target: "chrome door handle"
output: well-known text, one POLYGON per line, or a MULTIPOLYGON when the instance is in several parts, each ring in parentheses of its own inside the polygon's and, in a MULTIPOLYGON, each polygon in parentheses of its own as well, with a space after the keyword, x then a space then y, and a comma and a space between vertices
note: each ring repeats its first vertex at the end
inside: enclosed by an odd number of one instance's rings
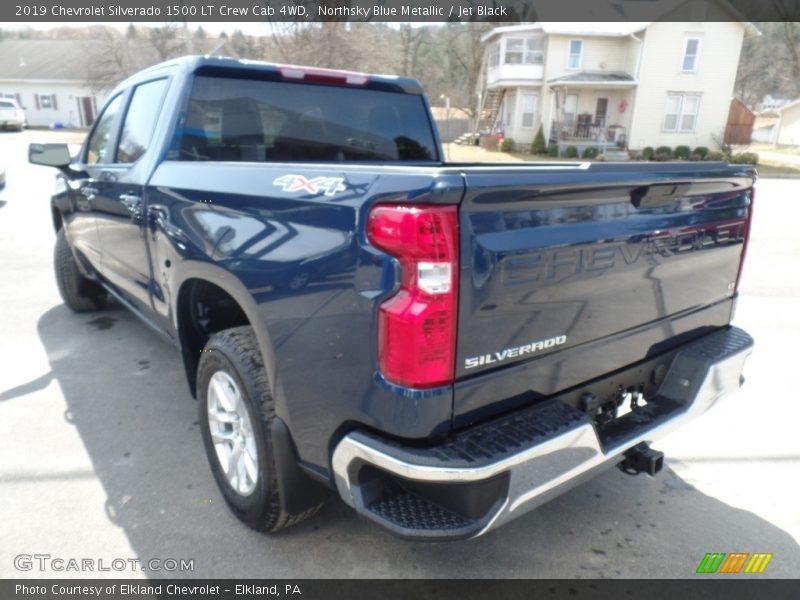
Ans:
POLYGON ((94 200, 98 192, 97 188, 87 185, 80 188, 80 192, 83 196, 89 200, 94 200))
POLYGON ((139 215, 141 211, 142 200, 140 196, 132 194, 123 194, 119 196, 121 202, 132 215, 139 215))
POLYGON ((147 214, 149 218, 151 225, 163 228, 167 225, 168 215, 166 207, 159 205, 148 205, 147 214))

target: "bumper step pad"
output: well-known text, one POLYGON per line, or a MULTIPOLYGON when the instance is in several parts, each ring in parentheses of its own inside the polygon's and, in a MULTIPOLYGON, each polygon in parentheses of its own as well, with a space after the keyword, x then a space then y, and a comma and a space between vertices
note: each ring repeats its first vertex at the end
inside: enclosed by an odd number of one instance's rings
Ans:
POLYGON ((400 491, 397 495, 374 502, 368 506, 368 510, 386 521, 393 524, 402 529, 423 531, 428 530, 451 531, 470 528, 474 521, 466 518, 444 507, 438 505, 422 497, 407 491, 400 491))
POLYGON ((371 446, 391 454, 402 461, 420 465, 453 468, 477 468, 490 463, 495 463, 548 440, 589 420, 586 414, 556 399, 550 399, 528 408, 494 419, 458 433, 436 446, 416 448, 412 446, 404 445, 362 432, 356 434, 371 446))

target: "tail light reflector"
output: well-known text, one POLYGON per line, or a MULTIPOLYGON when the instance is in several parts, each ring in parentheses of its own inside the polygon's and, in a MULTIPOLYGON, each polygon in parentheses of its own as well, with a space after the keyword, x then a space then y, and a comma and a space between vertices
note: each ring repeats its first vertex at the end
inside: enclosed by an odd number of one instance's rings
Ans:
POLYGON ((458 288, 458 215, 456 206, 404 205, 377 205, 369 212, 367 233, 370 243, 399 260, 401 272, 400 290, 379 307, 378 326, 379 369, 387 380, 406 387, 427 388, 452 383, 454 378, 458 288))

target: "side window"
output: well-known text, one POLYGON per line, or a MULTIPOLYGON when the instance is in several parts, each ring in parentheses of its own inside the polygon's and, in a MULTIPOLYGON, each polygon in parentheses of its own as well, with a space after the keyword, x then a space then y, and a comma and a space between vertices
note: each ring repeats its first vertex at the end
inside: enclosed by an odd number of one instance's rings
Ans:
POLYGON ((115 163, 132 163, 138 160, 146 151, 150 142, 160 110, 161 104, 167 84, 166 78, 138 85, 135 89, 126 114, 118 146, 115 163))
POLYGON ((86 164, 95 164, 104 162, 108 162, 107 157, 108 146, 116 121, 116 117, 121 105, 122 94, 118 94, 106 108, 98 120, 97 124, 89 139, 88 148, 86 159, 86 164))

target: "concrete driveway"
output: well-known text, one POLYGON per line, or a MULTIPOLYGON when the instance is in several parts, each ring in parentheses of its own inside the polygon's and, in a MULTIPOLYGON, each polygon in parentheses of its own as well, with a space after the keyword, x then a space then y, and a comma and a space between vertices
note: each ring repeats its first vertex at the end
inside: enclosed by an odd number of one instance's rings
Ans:
POLYGON ((206 464, 196 418, 196 406, 186 387, 178 354, 122 309, 77 316, 61 305, 52 275, 53 232, 47 203, 54 172, 25 163, 27 142, 62 138, 68 133, 0 133, 0 159, 6 163, 9 184, 0 193, 0 504, 0 577, 43 576, 356 577, 691 577, 706 552, 770 552, 775 555, 763 577, 796 577, 800 569, 800 441, 800 404, 793 389, 800 338, 800 180, 761 180, 752 240, 736 322, 754 335, 758 346, 746 369, 747 386, 729 401, 661 443, 669 466, 656 478, 629 477, 613 469, 505 527, 477 540, 445 544, 411 543, 394 538, 356 516, 340 502, 330 504, 317 517, 274 537, 261 536, 240 525, 223 504, 206 464), (49 554, 51 558, 129 561, 124 569, 99 572, 17 570, 14 560, 20 554, 49 554), (194 572, 142 572, 133 560, 193 559, 194 572))

